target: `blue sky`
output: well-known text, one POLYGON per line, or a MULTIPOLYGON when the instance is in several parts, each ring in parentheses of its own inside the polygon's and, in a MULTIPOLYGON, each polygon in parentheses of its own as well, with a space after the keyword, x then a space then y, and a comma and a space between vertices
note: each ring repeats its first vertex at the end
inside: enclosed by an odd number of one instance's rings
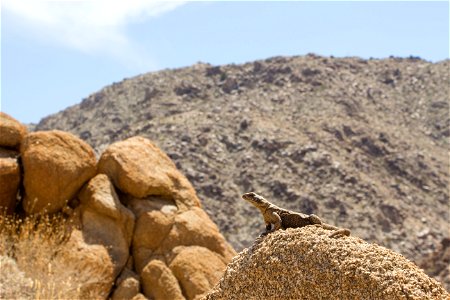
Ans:
POLYGON ((338 57, 351 56, 382 58, 392 55, 405 57, 410 55, 419 56, 432 62, 449 58, 449 2, 363 2, 173 2, 158 2, 146 0, 73 1, 3 0, 1 4, 1 96, 0 109, 25 123, 37 122, 42 118, 79 102, 85 97, 114 82, 146 72, 191 65, 199 61, 217 64, 239 63, 281 55, 303 55, 309 53, 338 57))

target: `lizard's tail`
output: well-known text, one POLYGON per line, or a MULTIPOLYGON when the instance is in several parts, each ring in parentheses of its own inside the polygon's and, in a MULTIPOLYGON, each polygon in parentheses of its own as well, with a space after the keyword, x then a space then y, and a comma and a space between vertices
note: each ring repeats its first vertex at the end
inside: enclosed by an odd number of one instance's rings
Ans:
POLYGON ((332 238, 336 236, 341 235, 350 236, 350 230, 345 228, 341 229, 338 229, 334 231, 334 232, 329 235, 330 238, 332 238))

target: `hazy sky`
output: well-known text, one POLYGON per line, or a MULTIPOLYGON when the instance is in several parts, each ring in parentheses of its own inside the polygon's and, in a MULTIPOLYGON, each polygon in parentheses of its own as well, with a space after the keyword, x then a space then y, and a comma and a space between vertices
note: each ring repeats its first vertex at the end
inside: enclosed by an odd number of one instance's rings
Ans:
POLYGON ((114 82, 146 72, 191 65, 199 61, 217 64, 239 63, 281 55, 301 55, 312 53, 328 56, 352 56, 382 58, 392 55, 405 57, 410 55, 419 56, 426 60, 437 61, 449 58, 449 1, 433 2, 268 2, 158 2, 146 0, 44 1, 1 0, 1 95, 0 110, 9 114, 23 122, 37 122, 42 118, 79 102, 87 96, 114 82))

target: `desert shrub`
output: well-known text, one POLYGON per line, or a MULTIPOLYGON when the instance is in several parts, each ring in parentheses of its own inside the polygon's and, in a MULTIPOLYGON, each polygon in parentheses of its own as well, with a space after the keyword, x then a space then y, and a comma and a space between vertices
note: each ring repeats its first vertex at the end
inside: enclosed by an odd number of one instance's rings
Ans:
POLYGON ((73 225, 71 221, 61 215, 49 215, 29 217, 23 219, 19 217, 0 214, 0 299, 92 299, 100 297, 83 288, 91 284, 95 285, 99 279, 101 280, 103 270, 96 269, 84 264, 80 259, 76 259, 67 242, 70 236, 73 225))

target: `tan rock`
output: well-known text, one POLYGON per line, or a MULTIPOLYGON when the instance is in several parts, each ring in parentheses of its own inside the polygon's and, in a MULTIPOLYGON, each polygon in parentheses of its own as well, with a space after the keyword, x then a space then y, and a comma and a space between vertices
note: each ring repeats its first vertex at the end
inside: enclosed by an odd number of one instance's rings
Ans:
POLYGON ((197 245, 205 247, 221 255, 224 262, 227 264, 236 253, 219 232, 217 227, 200 207, 195 207, 183 212, 178 211, 173 201, 155 197, 151 197, 144 199, 137 199, 132 197, 127 199, 127 205, 135 214, 139 216, 136 223, 133 241, 133 255, 135 259, 136 269, 139 273, 155 254, 166 255, 170 255, 173 248, 182 245, 188 246, 193 245, 197 245))
POLYGON ((18 149, 23 138, 26 135, 27 131, 26 127, 18 121, 10 116, 0 111, 0 147, 5 147, 18 149))
POLYGON ((219 283, 204 299, 360 299, 449 299, 450 296, 438 282, 428 276, 414 264, 401 255, 375 244, 370 244, 356 237, 328 238, 329 231, 313 226, 308 226, 301 228, 280 230, 258 239, 252 247, 244 250, 229 264, 224 276, 219 283))
POLYGON ((176 256, 169 265, 169 267, 179 282, 183 291, 188 299, 194 299, 207 292, 217 283, 224 273, 226 266, 222 257, 206 248, 197 246, 191 246, 187 247, 181 246, 175 248, 173 251, 176 256))
POLYGON ((158 210, 154 210, 140 215, 136 223, 136 227, 133 238, 133 255, 135 259, 136 269, 139 273, 148 262, 151 256, 159 247, 162 241, 166 238, 172 227, 174 222, 174 215, 166 214, 158 210))
POLYGON ((128 208, 132 210, 137 219, 133 238, 133 255, 137 272, 140 273, 145 266, 152 258, 154 253, 160 247, 160 243, 164 240, 173 225, 175 214, 178 211, 174 201, 155 196, 150 196, 143 199, 139 199, 128 195, 123 195, 122 198, 126 203, 128 208))
POLYGON ((192 186, 188 180, 178 171, 175 165, 166 154, 147 139, 140 137, 133 137, 123 141, 117 142, 109 146, 101 156, 98 166, 99 172, 107 174, 112 180, 115 185, 123 192, 138 198, 143 198, 152 195, 162 196, 167 198, 172 199, 176 202, 179 209, 184 209, 185 207, 200 206, 200 203, 192 186))
POLYGON ((171 199, 164 198, 156 196, 150 196, 143 198, 136 198, 132 196, 125 194, 121 194, 121 201, 131 210, 132 210, 136 217, 139 218, 141 214, 156 210, 161 211, 166 214, 172 214, 178 211, 175 201, 171 199))
POLYGON ((143 294, 139 293, 130 300, 147 300, 150 298, 145 297, 143 294))
POLYGON ((79 197, 81 204, 78 209, 81 217, 82 229, 83 234, 86 241, 91 244, 100 244, 106 246, 110 254, 115 266, 114 271, 114 276, 117 276, 126 264, 129 257, 129 250, 133 234, 135 216, 129 209, 122 205, 116 193, 113 185, 105 174, 98 174, 87 183, 79 193, 79 197))
POLYGON ((96 172, 96 161, 94 152, 90 146, 72 134, 60 131, 50 131, 46 132, 36 132, 28 134, 21 143, 21 153, 24 171, 24 179, 25 195, 23 203, 24 209, 28 214, 46 212, 50 213, 58 211, 71 199, 72 199, 85 182, 94 176, 96 172))
POLYGON ((175 223, 166 239, 161 246, 162 252, 166 253, 177 246, 183 245, 187 246, 196 245, 204 247, 212 251, 217 253, 222 257, 224 262, 227 263, 237 254, 234 250, 226 241, 219 231, 217 227, 203 210, 202 208, 194 207, 189 210, 178 214, 175 216, 175 223))
POLYGON ((112 295, 111 300, 126 300, 131 299, 139 294, 140 289, 140 285, 139 278, 134 272, 127 268, 125 268, 119 277, 116 281, 116 287, 112 295))
POLYGON ((145 296, 151 299, 158 300, 167 300, 171 299, 176 300, 185 300, 180 287, 176 278, 171 271, 162 260, 152 260, 146 265, 141 274, 142 283, 145 296))
POLYGON ((17 158, 19 154, 18 152, 8 150, 1 148, 0 149, 0 214, 4 211, 8 214, 13 213, 16 205, 16 200, 21 178, 20 167, 17 158))

